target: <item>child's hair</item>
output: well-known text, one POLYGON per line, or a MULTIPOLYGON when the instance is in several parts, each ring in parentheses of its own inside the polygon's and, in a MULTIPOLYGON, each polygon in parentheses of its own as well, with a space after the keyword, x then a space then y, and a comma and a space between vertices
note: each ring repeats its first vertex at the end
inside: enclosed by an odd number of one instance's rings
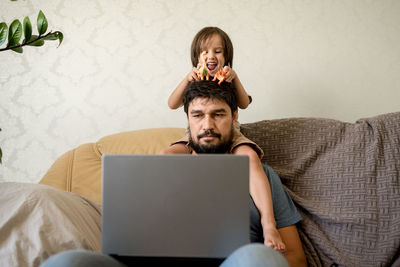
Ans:
POLYGON ((205 27, 198 32, 195 36, 192 42, 191 47, 191 59, 193 67, 197 67, 198 63, 199 56, 202 51, 200 51, 203 44, 205 42, 212 36, 217 33, 221 38, 224 52, 225 63, 230 67, 232 67, 233 61, 233 46, 231 41, 228 35, 222 30, 217 27, 205 27))

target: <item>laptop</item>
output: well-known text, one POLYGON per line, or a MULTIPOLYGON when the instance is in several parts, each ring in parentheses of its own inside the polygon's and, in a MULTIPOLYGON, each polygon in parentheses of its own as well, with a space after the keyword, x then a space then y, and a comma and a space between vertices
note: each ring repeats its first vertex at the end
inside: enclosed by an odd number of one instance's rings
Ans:
POLYGON ((204 260, 204 261, 216 259, 219 263, 236 249, 249 243, 250 219, 249 212, 249 164, 247 156, 214 154, 200 155, 125 155, 105 154, 102 159, 102 205, 102 252, 119 259, 142 260, 156 259, 204 260))

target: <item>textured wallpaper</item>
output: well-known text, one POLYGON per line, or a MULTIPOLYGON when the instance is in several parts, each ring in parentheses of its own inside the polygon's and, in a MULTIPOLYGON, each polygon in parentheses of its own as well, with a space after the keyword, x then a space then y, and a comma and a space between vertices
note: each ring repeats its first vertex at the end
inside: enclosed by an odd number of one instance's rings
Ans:
POLYGON ((400 110, 400 1, 381 1, 363 0, 346 1, 310 0, 267 1, 263 0, 245 1, 170 1, 44 0, 0 1, 0 20, 10 24, 14 18, 22 19, 28 14, 35 26, 37 13, 42 9, 48 20, 50 29, 64 32, 64 43, 57 49, 57 42, 48 42, 42 48, 26 47, 23 54, 0 52, 0 129, 0 146, 3 150, 3 163, 0 167, 0 181, 38 182, 57 157, 80 144, 95 141, 108 134, 151 127, 185 127, 186 123, 182 109, 169 110, 167 104, 168 95, 190 70, 189 47, 194 34, 204 26, 219 26, 231 36, 235 51, 233 66, 245 87, 254 100, 248 109, 239 111, 241 123, 287 117, 324 117, 352 122, 359 118, 400 110))

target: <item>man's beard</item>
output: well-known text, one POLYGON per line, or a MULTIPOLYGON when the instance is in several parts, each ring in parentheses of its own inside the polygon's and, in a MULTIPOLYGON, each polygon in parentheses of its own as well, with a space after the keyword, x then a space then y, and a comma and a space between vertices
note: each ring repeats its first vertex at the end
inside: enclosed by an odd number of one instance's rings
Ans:
MULTIPOLYGON (((208 143, 202 144, 194 141, 191 134, 190 127, 188 127, 189 137, 189 146, 192 147, 195 152, 199 154, 203 153, 216 154, 224 154, 228 152, 229 152, 233 142, 232 143, 233 137, 233 128, 231 128, 230 134, 228 139, 224 142, 220 142, 216 144, 206 144, 208 143)), ((221 135, 213 132, 212 130, 208 130, 197 136, 197 140, 200 140, 203 136, 208 135, 213 135, 219 139, 220 141, 221 139, 221 135)))

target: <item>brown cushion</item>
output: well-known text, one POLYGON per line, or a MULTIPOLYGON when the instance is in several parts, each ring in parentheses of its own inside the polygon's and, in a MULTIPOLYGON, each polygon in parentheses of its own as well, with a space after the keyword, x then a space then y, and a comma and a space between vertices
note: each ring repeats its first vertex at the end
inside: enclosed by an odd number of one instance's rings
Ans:
POLYGON ((185 135, 185 129, 181 128, 160 128, 156 129, 149 129, 125 132, 111 135, 101 138, 98 142, 85 144, 67 152, 57 159, 39 183, 49 185, 67 191, 76 193, 89 199, 97 203, 101 203, 101 158, 102 154, 156 154, 169 146, 171 142, 179 139, 185 135))

